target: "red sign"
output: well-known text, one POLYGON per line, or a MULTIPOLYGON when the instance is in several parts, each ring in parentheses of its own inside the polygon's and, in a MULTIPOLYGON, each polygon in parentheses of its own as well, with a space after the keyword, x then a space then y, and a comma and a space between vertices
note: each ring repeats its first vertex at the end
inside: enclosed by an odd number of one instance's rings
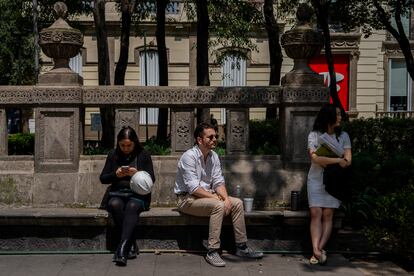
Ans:
MULTIPOLYGON (((348 111, 349 107, 348 105, 349 89, 349 55, 334 55, 333 60, 334 58, 334 67, 336 75, 338 96, 345 110, 348 111)), ((329 86, 330 82, 330 78, 325 56, 320 54, 319 56, 312 58, 309 62, 309 67, 314 71, 320 75, 324 77, 325 86, 329 86)))

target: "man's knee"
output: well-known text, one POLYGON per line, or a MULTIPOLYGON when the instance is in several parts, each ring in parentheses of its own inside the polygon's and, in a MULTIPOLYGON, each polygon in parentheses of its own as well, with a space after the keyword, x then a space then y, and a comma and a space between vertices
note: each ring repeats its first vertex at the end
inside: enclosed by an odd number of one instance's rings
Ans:
POLYGON ((224 214, 225 210, 225 206, 223 201, 217 200, 211 203, 213 208, 212 207, 211 215, 216 214, 224 214))
POLYGON ((242 210, 243 208, 243 203, 241 199, 237 198, 233 198, 232 201, 232 205, 235 210, 242 210))

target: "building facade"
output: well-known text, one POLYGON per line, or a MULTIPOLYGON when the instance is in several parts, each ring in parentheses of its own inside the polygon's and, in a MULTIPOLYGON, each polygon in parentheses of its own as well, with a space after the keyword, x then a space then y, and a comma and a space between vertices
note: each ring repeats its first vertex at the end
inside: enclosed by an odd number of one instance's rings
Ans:
MULTIPOLYGON (((413 110, 414 102, 412 81, 406 69, 404 58, 396 42, 384 31, 377 31, 366 39, 359 30, 349 33, 332 30, 332 46, 337 77, 338 91, 341 101, 351 118, 374 117, 380 112, 409 112, 413 110)), ((268 86, 270 73, 269 60, 269 53, 267 36, 264 27, 252 35, 251 39, 257 46, 257 51, 246 49, 239 49, 247 52, 247 59, 232 55, 230 51, 222 64, 215 62, 217 52, 224 52, 228 49, 217 47, 210 49, 209 62, 210 80, 211 86, 268 86)), ((172 1, 167 9, 166 42, 168 57, 169 86, 196 86, 196 24, 187 19, 182 1, 172 1)), ((138 31, 131 34, 130 42, 128 66, 125 78, 125 85, 158 86, 158 58, 155 34, 155 22, 147 21, 141 24, 138 31)), ((80 54, 71 60, 70 67, 84 78, 84 85, 98 85, 98 59, 95 33, 92 16, 83 16, 75 19, 85 26, 83 49, 80 54)), ((112 83, 120 49, 120 16, 113 1, 108 1, 106 5, 106 21, 107 19, 111 78, 112 83)), ((147 108, 140 111, 140 124, 149 128, 150 136, 155 134, 158 115, 156 108, 147 108)), ((100 110, 95 108, 87 108, 86 113, 85 139, 96 140, 98 133, 94 131, 92 119, 100 110)), ((316 57, 309 61, 310 67, 318 73, 324 76, 325 82, 328 86, 330 80, 322 51, 320 56, 316 57)), ((211 109, 212 114, 220 126, 226 123, 225 109, 211 109)), ((265 119, 265 108, 251 108, 250 119, 265 119)), ((284 53, 282 68, 282 76, 292 69, 293 63, 284 53)), ((404 21, 411 38, 410 26, 411 20, 405 17, 404 21)), ((285 32, 292 27, 280 22, 285 32)), ((44 57, 45 64, 47 68, 48 60, 44 57)), ((214 39, 213 33, 210 39, 214 39)))

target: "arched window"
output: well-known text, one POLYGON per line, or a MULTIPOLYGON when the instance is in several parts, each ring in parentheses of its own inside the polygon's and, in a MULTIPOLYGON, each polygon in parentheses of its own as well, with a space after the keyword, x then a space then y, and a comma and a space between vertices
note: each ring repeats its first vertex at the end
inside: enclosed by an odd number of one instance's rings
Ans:
MULTIPOLYGON (((225 57, 221 67, 222 74, 222 86, 246 86, 246 59, 242 58, 241 56, 229 53, 225 57)), ((222 124, 226 124, 226 115, 225 108, 221 108, 221 120, 222 124)))
MULTIPOLYGON (((140 51, 139 58, 139 64, 141 69, 140 72, 140 85, 145 86, 159 86, 159 77, 158 58, 158 54, 156 50, 151 50, 145 51, 140 51)), ((140 124, 147 124, 145 123, 156 125, 158 122, 158 108, 140 108, 140 124), (146 116, 148 113, 148 123, 146 116)))

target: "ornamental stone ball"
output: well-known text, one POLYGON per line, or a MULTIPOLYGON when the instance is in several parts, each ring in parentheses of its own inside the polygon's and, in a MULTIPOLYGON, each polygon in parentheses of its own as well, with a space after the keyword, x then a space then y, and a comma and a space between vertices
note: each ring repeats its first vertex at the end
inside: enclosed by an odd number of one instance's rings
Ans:
POLYGON ((311 7, 308 5, 304 3, 303 3, 299 5, 299 6, 296 13, 296 17, 298 22, 298 25, 302 25, 307 23, 309 24, 313 15, 313 11, 311 7))
POLYGON ((65 3, 61 2, 56 2, 54 5, 53 9, 54 13, 56 19, 61 18, 66 19, 67 15, 67 7, 65 3))

